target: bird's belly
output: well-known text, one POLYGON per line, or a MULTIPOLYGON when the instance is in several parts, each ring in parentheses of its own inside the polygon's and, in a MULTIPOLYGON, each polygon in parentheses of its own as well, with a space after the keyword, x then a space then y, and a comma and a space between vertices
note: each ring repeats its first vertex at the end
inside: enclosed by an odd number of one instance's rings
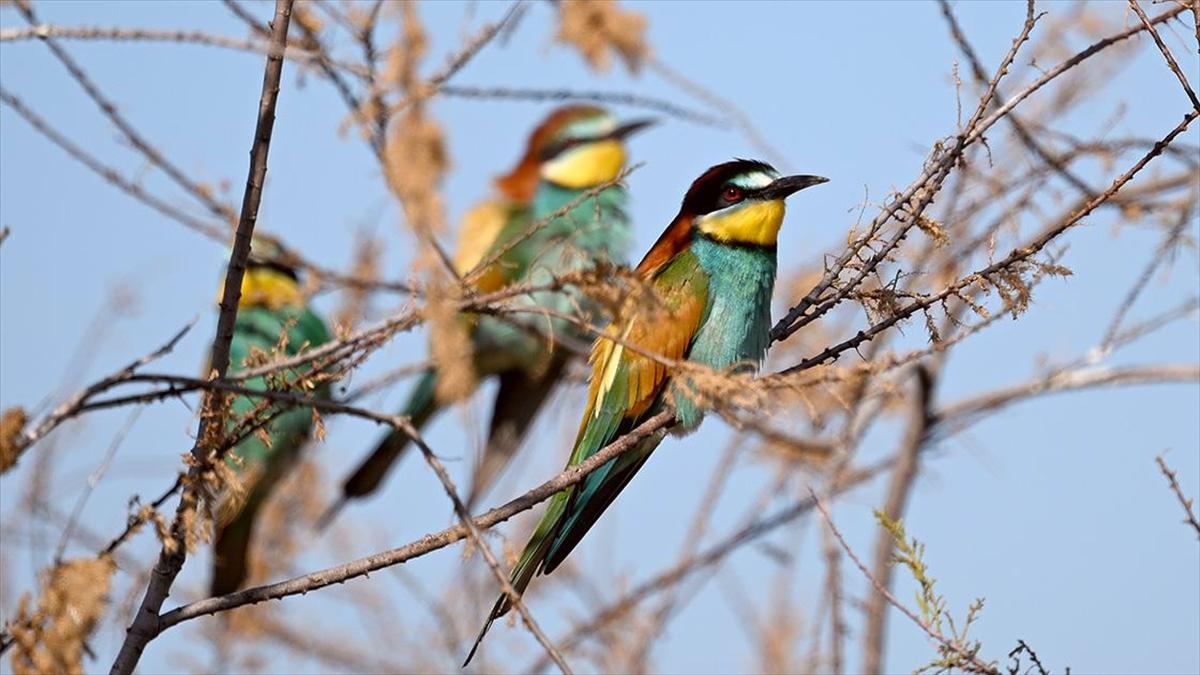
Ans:
MULTIPOLYGON (((693 245, 701 264, 709 274, 709 307, 688 353, 688 360, 719 371, 738 370, 757 370, 769 345, 770 305, 775 273, 775 253, 765 249, 730 247, 699 239, 693 245)), ((674 386, 677 412, 681 425, 688 428, 699 424, 706 406, 703 397, 688 392, 704 389, 685 380, 683 388, 678 384, 674 386)))

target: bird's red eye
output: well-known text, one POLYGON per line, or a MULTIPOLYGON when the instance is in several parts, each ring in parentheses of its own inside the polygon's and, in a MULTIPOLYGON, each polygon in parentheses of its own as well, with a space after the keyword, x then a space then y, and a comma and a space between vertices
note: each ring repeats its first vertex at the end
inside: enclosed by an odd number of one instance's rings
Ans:
POLYGON ((722 199, 728 203, 734 203, 743 199, 743 192, 738 186, 730 185, 724 188, 722 195, 722 199))

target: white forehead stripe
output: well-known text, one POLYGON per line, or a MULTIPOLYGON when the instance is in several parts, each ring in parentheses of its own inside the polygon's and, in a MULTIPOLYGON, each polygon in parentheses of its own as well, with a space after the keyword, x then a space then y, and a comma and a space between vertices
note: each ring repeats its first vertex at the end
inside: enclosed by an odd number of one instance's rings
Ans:
POLYGON ((574 137, 593 138, 603 136, 611 133, 617 129, 617 121, 613 116, 609 115, 588 118, 572 123, 567 127, 567 135, 574 137))
POLYGON ((731 182, 745 189, 759 189, 765 187, 773 182, 778 178, 778 175, 771 172, 761 171, 756 171, 735 177, 731 182))

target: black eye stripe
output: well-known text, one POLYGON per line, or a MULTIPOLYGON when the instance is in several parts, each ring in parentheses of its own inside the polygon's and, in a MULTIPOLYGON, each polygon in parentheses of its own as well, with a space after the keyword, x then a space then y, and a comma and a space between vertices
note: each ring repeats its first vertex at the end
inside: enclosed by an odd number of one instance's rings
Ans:
POLYGON ((735 178, 757 172, 772 175, 776 172, 769 164, 751 160, 735 160, 712 167, 693 182, 684 199, 682 210, 693 215, 707 214, 753 198, 761 193, 761 189, 753 189, 738 185, 732 182, 735 178), (737 202, 727 202, 723 197, 726 188, 731 186, 736 187, 742 192, 742 198, 737 202))
POLYGON ((280 262, 273 260, 252 260, 249 265, 252 268, 266 269, 271 270, 298 282, 298 275, 295 269, 280 262))

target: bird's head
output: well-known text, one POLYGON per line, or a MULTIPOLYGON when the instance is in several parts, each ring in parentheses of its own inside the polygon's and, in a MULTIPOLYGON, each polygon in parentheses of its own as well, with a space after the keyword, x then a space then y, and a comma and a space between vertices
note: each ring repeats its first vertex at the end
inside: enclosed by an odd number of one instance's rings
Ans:
POLYGON ((531 133, 524 156, 512 171, 496 180, 497 187, 509 198, 522 203, 530 202, 540 179, 571 189, 585 189, 613 180, 623 168, 626 159, 623 141, 629 135, 652 124, 653 120, 637 120, 623 124, 603 108, 587 105, 569 105, 555 110, 531 133))
POLYGON ((256 233, 253 237, 245 273, 243 277, 240 303, 240 307, 264 307, 275 309, 286 305, 301 306, 305 301, 300 282, 297 260, 277 239, 265 234, 256 233))
POLYGON ((716 240, 728 243, 767 246, 775 246, 785 212, 784 201, 791 194, 807 187, 827 182, 827 178, 809 175, 781 176, 771 165, 760 161, 739 159, 713 166, 693 182, 684 198, 679 218, 690 219, 693 229, 716 240))

